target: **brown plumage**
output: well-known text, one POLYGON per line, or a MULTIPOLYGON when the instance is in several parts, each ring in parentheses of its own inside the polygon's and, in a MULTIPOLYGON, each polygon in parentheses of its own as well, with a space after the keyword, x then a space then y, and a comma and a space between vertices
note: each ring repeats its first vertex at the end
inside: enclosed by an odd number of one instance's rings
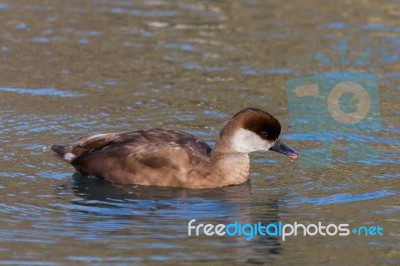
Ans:
MULTIPOLYGON (((202 188, 219 187, 243 183, 249 180, 249 151, 270 149, 280 133, 280 124, 272 115, 259 109, 247 108, 238 113, 225 123, 221 131, 220 136, 213 151, 208 145, 190 134, 180 131, 160 129, 155 129, 118 133, 101 134, 84 138, 77 146, 52 145, 51 149, 55 152, 56 156, 72 164, 76 170, 87 176, 94 176, 108 180, 114 183, 195 188, 202 188)), ((294 156, 295 152, 291 150, 289 155, 294 156)))

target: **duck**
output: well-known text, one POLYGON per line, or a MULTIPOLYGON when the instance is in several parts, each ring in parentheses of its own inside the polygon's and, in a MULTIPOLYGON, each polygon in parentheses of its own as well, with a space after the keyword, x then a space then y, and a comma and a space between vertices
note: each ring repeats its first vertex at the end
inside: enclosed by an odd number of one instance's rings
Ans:
POLYGON ((82 138, 79 144, 73 146, 65 145, 51 145, 50 148, 55 156, 72 165, 76 171, 85 176, 101 178, 115 184, 171 187, 195 189, 214 188, 243 184, 250 180, 250 160, 249 153, 256 151, 274 151, 294 159, 298 158, 298 153, 286 145, 278 138, 281 131, 281 126, 278 120, 271 114, 258 108, 251 107, 239 111, 224 123, 213 148, 193 135, 182 131, 158 128, 118 133, 99 134, 82 138))

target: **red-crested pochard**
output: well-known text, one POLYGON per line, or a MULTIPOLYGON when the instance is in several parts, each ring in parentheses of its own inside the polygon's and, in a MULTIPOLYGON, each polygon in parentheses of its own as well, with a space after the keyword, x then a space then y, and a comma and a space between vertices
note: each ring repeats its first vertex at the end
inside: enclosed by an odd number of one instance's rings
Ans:
POLYGON ((158 129, 154 129, 117 133, 100 134, 83 138, 77 146, 52 145, 51 148, 58 157, 74 166, 77 171, 87 176, 94 176, 105 179, 113 183, 193 188, 212 188, 245 183, 249 180, 250 172, 250 162, 248 153, 261 150, 272 150, 294 158, 298 157, 297 152, 287 146, 278 139, 281 129, 279 121, 267 112, 256 108, 247 108, 237 113, 224 124, 213 150, 204 142, 192 135, 181 131, 158 129))

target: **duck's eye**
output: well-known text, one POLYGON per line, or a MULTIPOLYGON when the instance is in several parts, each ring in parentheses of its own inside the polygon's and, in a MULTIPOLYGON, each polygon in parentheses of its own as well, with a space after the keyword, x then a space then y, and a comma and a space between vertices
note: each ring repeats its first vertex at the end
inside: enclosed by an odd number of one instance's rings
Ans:
POLYGON ((268 132, 264 131, 261 131, 260 134, 262 137, 267 138, 268 136, 268 132))

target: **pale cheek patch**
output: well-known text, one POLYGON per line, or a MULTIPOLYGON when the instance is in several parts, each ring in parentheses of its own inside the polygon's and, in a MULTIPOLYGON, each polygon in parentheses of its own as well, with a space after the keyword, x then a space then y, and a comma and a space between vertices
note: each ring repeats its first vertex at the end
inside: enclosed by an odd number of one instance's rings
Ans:
POLYGON ((265 140, 259 137, 258 135, 251 131, 242 128, 242 129, 237 130, 231 140, 232 149, 238 152, 246 153, 261 150, 268 150, 273 144, 272 142, 272 144, 265 140))
POLYGON ((63 158, 67 161, 71 162, 72 160, 76 158, 76 155, 72 154, 74 153, 68 152, 64 154, 63 158))

